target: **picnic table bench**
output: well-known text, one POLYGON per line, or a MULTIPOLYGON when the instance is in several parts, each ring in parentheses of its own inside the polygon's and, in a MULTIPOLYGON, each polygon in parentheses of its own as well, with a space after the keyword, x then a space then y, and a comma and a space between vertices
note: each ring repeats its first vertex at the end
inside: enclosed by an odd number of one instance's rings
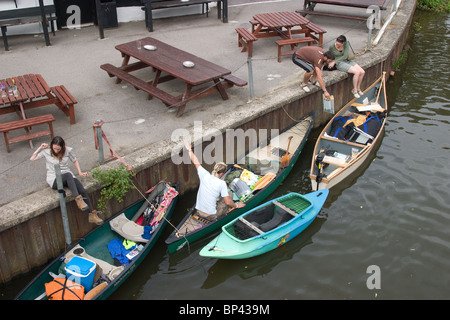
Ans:
POLYGON ((386 0, 304 0, 304 9, 296 11, 305 16, 308 14, 313 15, 321 15, 326 16, 339 17, 349 19, 367 20, 367 16, 363 16, 344 14, 332 13, 330 12, 314 11, 314 9, 317 4, 332 5, 343 6, 347 7, 360 8, 367 8, 371 6, 377 6, 382 10, 386 10, 385 4, 386 0))
POLYGON ((31 139, 43 136, 50 135, 53 140, 54 134, 53 130, 52 123, 55 119, 53 115, 49 114, 41 116, 23 119, 6 123, 0 124, 0 130, 4 135, 5 143, 8 154, 10 151, 10 144, 22 141, 29 140, 31 146, 31 139), (30 128, 41 124, 48 124, 49 128, 48 130, 43 130, 32 133, 30 132, 30 128), (10 138, 7 136, 10 131, 18 130, 19 129, 26 129, 26 134, 10 138))
POLYGON ((55 5, 47 5, 43 7, 44 10, 45 20, 43 20, 42 15, 41 8, 39 7, 19 8, 19 9, 6 10, 0 11, 0 24, 4 46, 6 51, 9 51, 9 47, 7 39, 7 28, 11 26, 26 24, 37 23, 41 23, 43 28, 43 29, 47 47, 51 44, 48 35, 48 22, 50 22, 51 28, 53 35, 55 35, 54 25, 53 21, 56 20, 55 11, 55 5))
POLYGON ((307 45, 316 44, 323 47, 323 36, 326 31, 296 12, 285 11, 287 12, 276 12, 255 14, 250 22, 251 26, 251 32, 243 28, 237 28, 235 29, 238 34, 238 46, 243 48, 241 52, 248 50, 248 56, 252 58, 253 50, 253 42, 260 38, 275 37, 279 37, 282 39, 275 41, 278 47, 278 62, 281 62, 281 57, 293 53, 295 46, 305 42, 307 45), (283 46, 290 46, 290 50, 286 51, 282 51, 283 46), (305 35, 302 37, 298 37, 294 38, 293 35, 305 35))
POLYGON ((108 63, 100 65, 100 68, 106 71, 110 77, 117 77, 116 83, 120 83, 122 80, 127 82, 132 85, 135 89, 145 91, 148 95, 148 99, 154 97, 162 101, 166 106, 178 108, 177 117, 182 115, 184 111, 186 103, 193 100, 216 93, 220 94, 223 100, 227 100, 228 96, 225 90, 235 85, 238 86, 246 86, 247 82, 232 75, 230 70, 174 47, 151 37, 137 40, 118 45, 115 47, 122 55, 123 59, 121 67, 116 67, 108 63), (184 92, 177 96, 162 89, 157 87, 161 83, 169 81, 174 79, 178 79, 184 82, 185 88, 184 92), (149 71, 154 73, 154 79, 147 82, 131 74, 132 71, 142 69, 151 67, 149 71), (194 87, 209 84, 209 87, 193 90, 194 87), (130 63, 130 58, 135 58, 137 62, 130 63), (187 61, 192 64, 186 64, 187 61))

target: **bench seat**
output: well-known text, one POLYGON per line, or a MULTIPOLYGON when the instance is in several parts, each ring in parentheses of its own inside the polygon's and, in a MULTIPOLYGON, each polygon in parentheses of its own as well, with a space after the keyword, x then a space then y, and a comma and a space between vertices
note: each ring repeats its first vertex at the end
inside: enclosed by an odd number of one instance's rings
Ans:
POLYGON ((49 135, 53 138, 54 136, 53 130, 52 123, 55 119, 53 115, 49 114, 36 117, 4 123, 0 124, 0 132, 3 132, 7 151, 9 154, 10 150, 9 144, 26 140, 30 140, 39 137, 49 135), (17 130, 19 129, 26 129, 27 134, 11 138, 8 138, 7 134, 11 131, 17 130), (29 132, 29 128, 43 124, 48 124, 50 129, 36 132, 32 133, 29 132))
POLYGON ((308 45, 317 43, 316 42, 316 40, 310 37, 303 37, 299 38, 285 39, 275 41, 275 42, 278 46, 278 62, 281 62, 281 56, 287 55, 291 55, 293 54, 295 50, 295 46, 296 46, 301 43, 307 43, 308 45), (290 50, 286 51, 282 51, 282 47, 288 45, 290 46, 290 50))
POLYGON ((107 72, 110 77, 116 77, 130 84, 137 89, 139 89, 149 94, 149 98, 156 97, 168 106, 175 107, 179 108, 177 115, 179 117, 184 110, 184 107, 186 103, 167 93, 154 86, 154 85, 138 78, 130 74, 125 71, 110 64, 104 64, 100 67, 107 72))
POLYGON ((245 86, 248 84, 247 81, 244 80, 237 77, 233 75, 230 74, 225 76, 224 75, 223 79, 233 85, 235 85, 241 87, 245 86))
POLYGON ((78 102, 65 87, 64 85, 60 85, 62 86, 57 86, 50 88, 52 93, 54 94, 59 101, 55 103, 66 115, 70 117, 70 121, 71 125, 76 123, 75 118, 74 104, 78 102))
POLYGON ((252 57, 253 47, 253 42, 257 40, 256 36, 254 35, 246 29, 244 28, 237 28, 235 29, 238 34, 238 47, 243 47, 242 51, 240 52, 244 52, 248 50, 248 57, 252 57))
MULTIPOLYGON (((32 7, 0 11, 0 24, 5 51, 9 51, 9 47, 7 39, 7 27, 12 26, 25 24, 40 23, 43 25, 45 35, 47 36, 46 29, 49 22, 50 22, 51 30, 54 36, 55 34, 54 21, 56 21, 57 17, 53 15, 56 13, 54 5, 45 5, 44 8, 44 12, 46 17, 46 21, 42 21, 41 11, 40 7, 32 7)), ((47 45, 49 46, 51 42, 47 42, 48 39, 46 39, 47 45)))

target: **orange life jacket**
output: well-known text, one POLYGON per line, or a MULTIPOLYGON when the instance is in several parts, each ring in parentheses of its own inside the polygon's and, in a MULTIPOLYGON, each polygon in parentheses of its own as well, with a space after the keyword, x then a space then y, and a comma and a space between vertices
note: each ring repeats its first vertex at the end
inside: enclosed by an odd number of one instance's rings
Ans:
POLYGON ((49 300, 83 300, 85 295, 84 291, 84 287, 81 285, 71 281, 66 278, 56 278, 50 282, 45 284, 46 293, 49 300))

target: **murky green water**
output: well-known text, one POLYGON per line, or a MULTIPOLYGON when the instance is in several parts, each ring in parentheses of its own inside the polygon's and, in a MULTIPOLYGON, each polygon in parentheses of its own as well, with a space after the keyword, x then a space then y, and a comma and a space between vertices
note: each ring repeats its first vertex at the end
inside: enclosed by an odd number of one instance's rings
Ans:
MULTIPOLYGON (((281 248, 261 256, 245 260, 217 260, 200 257, 197 253, 211 238, 192 244, 190 249, 168 256, 163 240, 171 231, 167 230, 146 260, 119 290, 110 299, 349 299, 448 299, 450 295, 450 277, 448 271, 450 264, 450 207, 447 202, 450 189, 450 170, 448 166, 450 151, 450 107, 448 54, 450 47, 450 16, 416 12, 415 22, 422 26, 411 41, 407 63, 388 83, 388 96, 390 111, 384 137, 370 164, 351 180, 333 189, 321 214, 305 232, 281 248), (368 289, 367 280, 374 272, 368 273, 368 267, 375 265, 381 277, 371 284, 380 284, 380 288, 368 289)), ((315 130, 294 170, 273 198, 289 191, 303 193, 311 192, 308 174, 314 143, 320 130, 315 130)), ((25 277, 9 286, 9 290, 2 288, 3 298, 11 299, 29 279, 25 277)), ((194 194, 182 197, 174 217, 181 219, 184 209, 192 205, 195 199, 194 194)))

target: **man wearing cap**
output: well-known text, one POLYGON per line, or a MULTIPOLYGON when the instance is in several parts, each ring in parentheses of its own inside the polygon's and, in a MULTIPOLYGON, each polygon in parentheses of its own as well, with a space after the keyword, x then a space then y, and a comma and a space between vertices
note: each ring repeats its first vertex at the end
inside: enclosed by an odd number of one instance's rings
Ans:
POLYGON ((306 92, 311 92, 308 86, 308 82, 314 84, 318 81, 319 85, 322 89, 326 98, 329 99, 331 98, 330 93, 326 89, 326 87, 322 77, 322 69, 324 65, 332 62, 335 58, 333 53, 329 51, 325 52, 322 47, 312 46, 305 46, 295 51, 292 57, 293 62, 297 65, 304 69, 306 73, 305 73, 302 84, 302 89, 306 92))

